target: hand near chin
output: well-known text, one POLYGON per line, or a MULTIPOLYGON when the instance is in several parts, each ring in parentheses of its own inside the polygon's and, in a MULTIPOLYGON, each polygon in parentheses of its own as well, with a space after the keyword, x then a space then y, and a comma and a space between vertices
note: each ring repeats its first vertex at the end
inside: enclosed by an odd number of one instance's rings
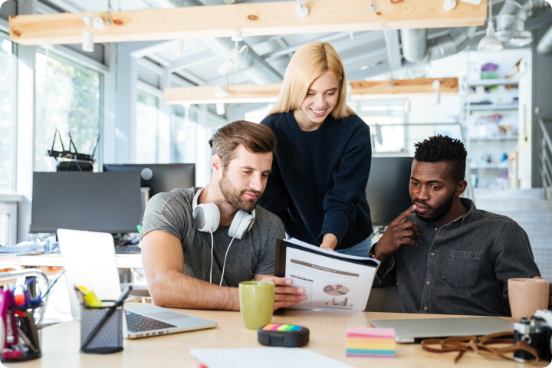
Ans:
POLYGON ((416 211, 416 206, 413 205, 390 223, 386 231, 376 245, 375 254, 376 258, 382 262, 384 262, 399 249, 402 245, 417 246, 416 238, 420 233, 416 224, 411 221, 407 221, 407 218, 416 211))

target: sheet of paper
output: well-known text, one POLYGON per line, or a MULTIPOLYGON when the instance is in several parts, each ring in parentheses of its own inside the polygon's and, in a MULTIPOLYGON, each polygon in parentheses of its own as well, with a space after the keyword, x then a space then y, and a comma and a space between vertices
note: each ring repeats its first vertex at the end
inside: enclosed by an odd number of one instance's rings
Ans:
MULTIPOLYGON (((328 257, 288 247, 286 253, 286 266, 285 277, 293 279, 293 286, 304 288, 307 299, 287 309, 319 309, 337 311, 364 311, 367 303, 377 268, 328 257)), ((301 245, 305 247, 313 247, 309 245, 301 245)), ((366 259, 362 257, 353 257, 359 259, 366 259)))
POLYGON ((303 368, 307 367, 326 368, 354 368, 349 365, 313 352, 309 349, 293 348, 269 347, 265 348, 227 349, 190 349, 190 354, 209 368, 257 368, 261 367, 266 368, 303 368))

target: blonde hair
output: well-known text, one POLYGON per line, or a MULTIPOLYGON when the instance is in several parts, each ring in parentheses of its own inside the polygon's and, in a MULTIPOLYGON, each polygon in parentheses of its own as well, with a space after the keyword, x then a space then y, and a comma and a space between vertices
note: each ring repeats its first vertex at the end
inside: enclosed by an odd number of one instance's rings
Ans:
POLYGON ((315 41, 306 44, 299 48, 292 58, 286 70, 283 83, 277 100, 274 107, 269 114, 281 113, 295 110, 300 108, 307 95, 308 89, 315 80, 323 74, 329 71, 340 83, 340 91, 338 101, 331 114, 336 120, 357 114, 346 104, 347 91, 345 71, 341 59, 335 50, 329 43, 325 42, 315 41))

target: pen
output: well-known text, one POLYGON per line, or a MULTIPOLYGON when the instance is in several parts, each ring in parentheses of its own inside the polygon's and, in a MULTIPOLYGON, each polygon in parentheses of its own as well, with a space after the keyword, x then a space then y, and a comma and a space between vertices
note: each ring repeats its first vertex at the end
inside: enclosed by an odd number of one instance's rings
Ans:
POLYGON ((64 268, 59 274, 57 277, 50 285, 40 300, 40 302, 42 302, 46 296, 50 291, 52 288, 61 277, 64 274, 65 270, 64 268))

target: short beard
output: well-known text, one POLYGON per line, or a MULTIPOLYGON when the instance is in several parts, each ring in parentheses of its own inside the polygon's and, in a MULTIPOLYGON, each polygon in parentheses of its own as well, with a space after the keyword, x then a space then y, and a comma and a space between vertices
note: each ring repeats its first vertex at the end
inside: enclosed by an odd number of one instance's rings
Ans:
MULTIPOLYGON (((438 207, 434 210, 433 214, 426 217, 422 216, 416 212, 416 216, 421 220, 427 222, 435 222, 439 220, 443 217, 449 212, 453 205, 455 196, 455 193, 453 193, 450 198, 449 198, 438 207)), ((423 200, 418 202, 425 207, 429 207, 423 200)))
POLYGON ((233 185, 233 184, 226 176, 226 171, 223 171, 223 175, 219 182, 219 187, 222 194, 226 202, 236 208, 250 213, 254 210, 257 204, 258 199, 260 198, 261 192, 256 191, 252 190, 243 190, 241 191, 233 185), (259 196, 256 200, 250 199, 246 199, 242 198, 242 194, 247 191, 251 192, 259 196))

